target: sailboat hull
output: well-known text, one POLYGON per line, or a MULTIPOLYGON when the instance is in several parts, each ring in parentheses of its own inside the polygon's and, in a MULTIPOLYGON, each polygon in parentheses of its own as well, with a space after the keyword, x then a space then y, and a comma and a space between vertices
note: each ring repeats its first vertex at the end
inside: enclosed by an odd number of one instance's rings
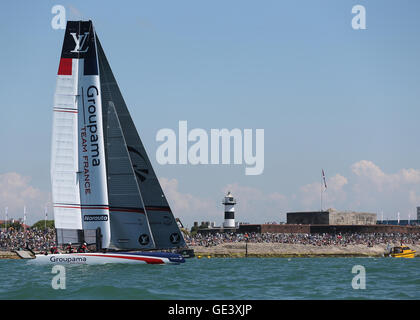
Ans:
POLYGON ((36 255, 34 259, 29 260, 30 263, 41 264, 56 264, 61 265, 66 264, 86 264, 90 265, 99 264, 117 263, 134 264, 179 264, 185 262, 184 256, 178 254, 162 252, 108 252, 106 253, 81 253, 59 254, 36 255))

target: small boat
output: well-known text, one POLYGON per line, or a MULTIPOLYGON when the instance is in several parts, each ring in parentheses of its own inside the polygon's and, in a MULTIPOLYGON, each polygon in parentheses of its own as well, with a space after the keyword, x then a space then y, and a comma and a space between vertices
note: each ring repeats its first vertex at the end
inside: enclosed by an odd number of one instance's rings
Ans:
POLYGON ((397 258, 414 258, 416 251, 409 248, 410 247, 404 246, 397 246, 393 248, 392 248, 389 254, 389 256, 397 258))

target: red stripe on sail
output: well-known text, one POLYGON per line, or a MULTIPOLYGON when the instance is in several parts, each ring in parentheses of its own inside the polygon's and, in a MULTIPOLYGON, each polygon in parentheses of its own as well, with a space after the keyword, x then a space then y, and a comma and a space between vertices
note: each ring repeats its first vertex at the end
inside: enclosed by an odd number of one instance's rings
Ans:
POLYGON ((73 113, 78 113, 78 111, 74 111, 62 110, 53 110, 54 112, 58 112, 73 113))
POLYGON ((62 58, 61 57, 58 71, 58 75, 72 75, 72 59, 70 58, 62 58))
POLYGON ((75 208, 79 209, 79 208, 84 210, 87 209, 104 210, 109 210, 109 207, 89 207, 81 206, 83 207, 79 206, 59 206, 55 205, 54 207, 61 208, 75 208))

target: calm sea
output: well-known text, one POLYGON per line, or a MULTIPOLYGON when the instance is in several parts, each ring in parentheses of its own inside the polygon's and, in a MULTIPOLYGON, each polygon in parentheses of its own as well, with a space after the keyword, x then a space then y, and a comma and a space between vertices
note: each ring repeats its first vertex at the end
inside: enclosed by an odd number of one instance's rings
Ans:
POLYGON ((51 283, 54 276, 51 266, 28 265, 24 260, 0 260, 0 299, 220 299, 376 299, 420 299, 420 259, 364 258, 246 258, 239 259, 218 258, 188 259, 184 265, 129 265, 119 264, 97 265, 76 265, 66 266, 66 289, 53 289, 51 283), (364 267, 366 288, 357 290, 352 288, 352 278, 361 274, 351 273, 355 265, 364 267))

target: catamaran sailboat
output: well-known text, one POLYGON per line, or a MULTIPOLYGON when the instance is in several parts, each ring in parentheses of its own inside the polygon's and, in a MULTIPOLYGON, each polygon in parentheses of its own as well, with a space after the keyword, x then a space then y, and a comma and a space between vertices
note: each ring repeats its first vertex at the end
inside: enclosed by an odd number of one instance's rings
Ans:
POLYGON ((53 110, 53 127, 51 169, 52 191, 57 242, 60 245, 85 242, 96 247, 95 252, 60 254, 36 255, 34 262, 59 264, 68 263, 110 263, 115 262, 138 263, 180 263, 185 261, 182 255, 172 251, 186 247, 185 241, 164 194, 130 115, 91 21, 68 21, 59 65, 53 110))

